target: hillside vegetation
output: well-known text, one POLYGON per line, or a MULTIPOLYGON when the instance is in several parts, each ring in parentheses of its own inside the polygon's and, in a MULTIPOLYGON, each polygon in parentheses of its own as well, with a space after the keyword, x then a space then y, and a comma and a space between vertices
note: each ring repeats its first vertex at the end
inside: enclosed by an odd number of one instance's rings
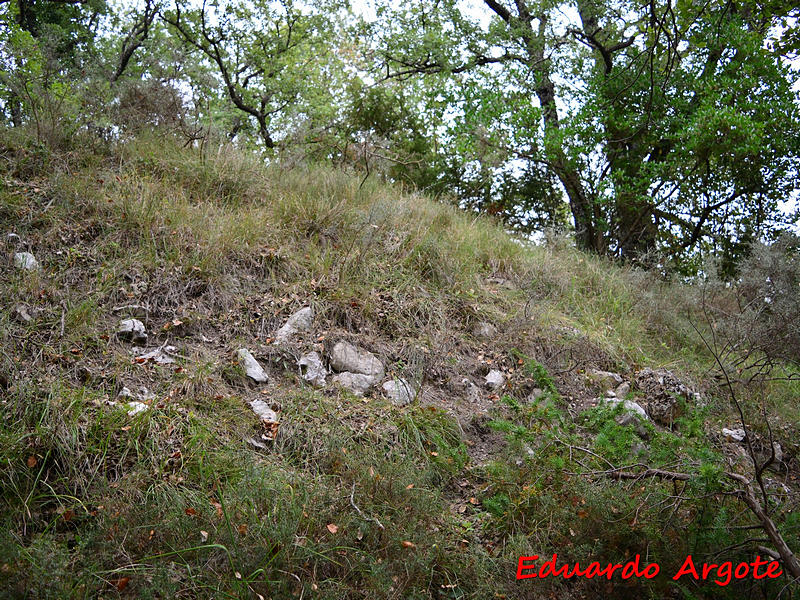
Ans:
POLYGON ((184 149, 165 138, 145 137, 58 153, 7 130, 0 139, 0 228, 5 246, 0 268, 0 503, 0 596, 20 598, 621 598, 792 597, 791 578, 734 580, 728 585, 671 577, 689 553, 701 560, 751 560, 760 547, 773 547, 726 472, 754 478, 746 450, 719 432, 747 425, 752 440, 779 441, 782 457, 763 474, 769 494, 767 508, 789 548, 800 548, 797 459, 800 385, 795 381, 762 381, 759 388, 727 386, 714 354, 715 318, 732 298, 699 285, 677 282, 579 252, 562 240, 536 246, 512 237, 488 218, 476 218, 425 196, 328 168, 265 166, 257 157, 232 148, 184 149), (344 340, 372 352, 393 376, 413 383, 414 401, 399 407, 386 398, 379 382, 360 398, 332 383, 316 388, 302 378, 297 358, 315 350, 327 365, 333 345, 344 340), (615 372, 632 385, 624 398, 646 404, 647 394, 633 375, 647 368, 665 369, 701 395, 680 397, 674 423, 632 420, 599 399, 606 392, 591 370, 615 372), (565 562, 622 562, 637 554, 662 567, 655 579, 515 580, 518 556, 555 554, 565 562), (168 365, 142 358, 116 334, 121 319, 140 318, 148 332, 147 350, 172 347, 168 365), (274 334, 294 312, 309 305, 314 311, 313 327, 278 345, 274 334), (263 385, 249 381, 237 359, 238 349, 248 348, 270 376, 263 385), (262 422, 248 403, 261 399, 276 413, 278 424, 262 422), (39 270, 17 269, 12 257, 25 250, 37 257, 39 270), (119 393, 144 388, 137 413, 119 393), (688 475, 683 479, 639 476, 648 468, 688 475), (484 377, 492 370, 503 372, 503 384, 489 390, 484 377))

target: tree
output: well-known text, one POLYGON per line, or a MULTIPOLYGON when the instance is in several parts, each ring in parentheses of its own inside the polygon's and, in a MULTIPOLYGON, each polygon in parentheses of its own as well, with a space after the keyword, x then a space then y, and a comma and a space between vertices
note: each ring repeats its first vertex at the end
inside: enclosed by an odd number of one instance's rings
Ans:
MULTIPOLYGON (((485 114, 489 130, 505 132, 493 140, 508 149, 510 159, 541 165, 558 180, 568 200, 580 248, 634 260, 657 248, 689 258, 727 237, 742 246, 785 221, 777 203, 794 190, 800 154, 800 114, 792 86, 796 78, 771 38, 790 39, 791 29, 776 35, 776 25, 797 10, 777 3, 766 6, 726 2, 691 3, 578 0, 566 4, 529 0, 485 0, 481 2, 423 2, 399 8, 383 3, 373 42, 382 60, 376 72, 386 79, 449 74, 454 88, 483 90, 509 109, 485 114), (485 27, 474 17, 482 8, 493 17, 485 27)), ((471 109, 467 94, 458 101, 457 119, 467 118, 471 109)))
MULTIPOLYGON (((176 2, 173 10, 165 13, 164 18, 183 41, 191 46, 213 64, 222 80, 223 87, 232 104, 248 118, 256 121, 258 133, 265 147, 270 149, 276 146, 273 121, 282 114, 302 112, 304 93, 311 89, 324 90, 325 59, 330 57, 330 36, 334 19, 326 18, 319 12, 307 12, 290 0, 275 2, 268 0, 254 0, 225 3, 204 1, 199 8, 192 8, 190 3, 176 2)), ((327 8, 333 13, 338 6, 331 4, 327 8)))

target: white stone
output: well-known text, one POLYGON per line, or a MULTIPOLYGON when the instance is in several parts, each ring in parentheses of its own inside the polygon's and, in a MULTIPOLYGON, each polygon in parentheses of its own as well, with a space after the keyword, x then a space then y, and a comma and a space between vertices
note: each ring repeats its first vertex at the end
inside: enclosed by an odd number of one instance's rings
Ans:
POLYGON ((134 401, 127 403, 128 410, 127 414, 132 417, 140 413, 148 410, 149 406, 141 402, 137 401, 134 401))
POLYGON ((298 364, 302 378, 307 381, 318 387, 324 387, 326 384, 326 377, 327 371, 319 356, 316 352, 312 352, 301 357, 298 364))
POLYGON ((605 398, 600 400, 601 403, 614 407, 621 404, 624 410, 636 414, 644 420, 650 420, 644 408, 638 404, 629 400, 625 400, 617 398, 605 398))
POLYGON ((247 376, 257 383, 263 383, 267 382, 268 378, 266 373, 262 367, 249 351, 244 348, 240 348, 237 353, 240 363, 245 370, 247 376))
POLYGON ((385 393, 395 406, 404 406, 412 402, 416 395, 412 386, 409 382, 404 379, 394 379, 385 382, 382 387, 385 393))
POLYGON ((739 443, 745 441, 746 434, 745 430, 741 428, 734 429, 722 428, 722 434, 726 441, 739 443))
POLYGON ((330 364, 332 368, 338 372, 347 372, 366 375, 372 377, 375 381, 383 379, 384 375, 384 367, 380 360, 371 353, 363 349, 357 347, 347 342, 340 341, 332 348, 330 364))
POLYGON ((505 383, 505 378, 502 372, 498 370, 492 370, 485 376, 485 384, 489 389, 496 390, 500 389, 505 383))
POLYGON ((592 382, 602 387, 604 391, 608 389, 615 389, 623 383, 622 377, 616 373, 595 369, 591 369, 586 372, 586 377, 592 382))
POLYGON ((346 372, 341 372, 333 378, 333 382, 348 390, 356 396, 362 397, 366 392, 376 381, 374 377, 365 374, 346 372))
POLYGON ((313 311, 311 307, 305 307, 292 315, 280 329, 276 332, 275 337, 276 343, 286 343, 295 333, 311 331, 314 315, 313 311))
POLYGON ((249 403, 254 413, 264 421, 272 423, 278 422, 277 413, 265 402, 261 400, 254 400, 249 403))
POLYGON ((123 339, 138 343, 146 343, 147 339, 147 335, 144 324, 137 319, 125 319, 120 321, 117 331, 118 336, 123 339))
POLYGON ((34 255, 28 252, 21 252, 14 255, 14 266, 19 269, 27 270, 31 271, 39 269, 39 265, 34 255))

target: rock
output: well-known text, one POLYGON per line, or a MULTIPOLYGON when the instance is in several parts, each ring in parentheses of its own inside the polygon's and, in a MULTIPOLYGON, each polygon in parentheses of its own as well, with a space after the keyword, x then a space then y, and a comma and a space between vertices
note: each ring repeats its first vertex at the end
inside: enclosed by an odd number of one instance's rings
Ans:
POLYGON ((375 382, 377 380, 372 376, 359 373, 343 372, 337 375, 333 378, 333 382, 348 390, 356 396, 362 397, 375 382))
POLYGON ((31 271, 37 270, 39 269, 39 265, 34 255, 29 252, 21 252, 14 255, 14 266, 19 269, 31 271))
POLYGON ((465 389, 468 401, 473 403, 480 401, 481 397, 481 392, 480 388, 467 378, 463 378, 461 382, 465 389))
POLYGON ((376 358, 373 354, 363 349, 357 347, 347 342, 341 341, 332 348, 330 364, 332 368, 338 372, 347 372, 355 374, 363 374, 371 377, 376 381, 384 378, 384 368, 380 360, 376 358))
POLYGON ((498 370, 492 369, 485 377, 485 383, 486 387, 492 390, 497 390, 501 388, 505 383, 505 378, 502 372, 498 370))
POLYGON ((149 406, 141 402, 137 401, 127 402, 128 411, 127 412, 128 416, 134 416, 149 409, 149 406))
POLYGON ((305 307, 292 315, 280 329, 275 333, 275 343, 287 343, 293 335, 300 332, 306 332, 310 331, 312 327, 314 314, 311 307, 305 307))
POLYGON ((117 398, 128 398, 136 400, 140 402, 148 402, 155 398, 155 394, 151 393, 146 387, 140 387, 137 393, 134 394, 128 387, 123 387, 119 393, 117 398))
POLYGON ((637 434, 644 439, 649 439, 649 433, 642 423, 649 420, 645 408, 634 402, 617 398, 605 398, 598 401, 601 403, 613 407, 621 405, 623 409, 621 413, 615 417, 615 422, 621 426, 632 426, 637 434))
POLYGON ((148 338, 144 324, 137 319, 125 319, 120 321, 117 331, 117 336, 124 340, 136 343, 146 343, 148 338))
POLYGON ((731 429, 723 428, 721 432, 726 441, 731 442, 740 443, 744 441, 746 436, 745 430, 740 428, 738 429, 731 429))
POLYGON ((593 383, 601 387, 603 391, 610 389, 615 389, 623 383, 623 378, 619 375, 615 373, 596 369, 591 369, 586 372, 586 378, 593 383))
POLYGON ((404 406, 412 402, 416 395, 411 384, 404 379, 394 379, 384 383, 382 387, 385 393, 395 406, 404 406))
POLYGON ((278 423, 278 416, 267 403, 261 400, 254 400, 248 403, 255 414, 263 421, 270 423, 278 423))
POLYGON ((772 446, 774 451, 775 461, 779 463, 783 461, 783 451, 781 445, 777 442, 773 442, 772 446))
POLYGON ((326 384, 326 377, 327 371, 319 356, 316 352, 312 352, 301 357, 298 362, 298 366, 303 379, 318 387, 324 387, 326 384))
POLYGON ((657 370, 646 368, 634 374, 636 388, 645 393, 648 413, 653 420, 665 426, 671 426, 680 415, 679 399, 683 398, 687 401, 700 401, 700 394, 692 390, 678 379, 671 371, 661 369, 657 370))
POLYGON ((634 402, 617 398, 606 398, 598 400, 599 403, 615 407, 621 404, 624 411, 637 415, 644 420, 649 420, 647 413, 642 406, 634 402))
POLYGON ((151 361, 157 364, 166 365, 173 364, 177 361, 169 354, 177 352, 177 348, 174 346, 164 346, 149 351, 139 355, 135 358, 138 363, 143 363, 151 361))
POLYGON ((475 338, 486 341, 492 340, 497 335, 497 330, 495 326, 487 322, 480 322, 475 324, 472 330, 472 334, 475 338))
POLYGON ((242 348, 237 351, 237 355, 240 363, 245 370, 247 376, 254 381, 258 383, 266 383, 268 378, 266 373, 262 367, 249 351, 248 349, 242 348))
POLYGON ((14 309, 14 316, 18 322, 25 323, 25 324, 30 323, 33 319, 29 312, 27 307, 23 304, 17 304, 14 309))
POLYGON ((616 398, 617 396, 616 391, 614 390, 607 390, 605 393, 605 397, 608 398, 616 398))
POLYGON ((545 396, 545 391, 540 388, 534 388, 528 396, 527 395, 526 401, 530 404, 535 404, 539 402, 539 400, 545 396))
POLYGON ((620 398, 624 398, 626 396, 630 393, 631 386, 628 382, 624 382, 618 386, 614 391, 616 397, 620 398))

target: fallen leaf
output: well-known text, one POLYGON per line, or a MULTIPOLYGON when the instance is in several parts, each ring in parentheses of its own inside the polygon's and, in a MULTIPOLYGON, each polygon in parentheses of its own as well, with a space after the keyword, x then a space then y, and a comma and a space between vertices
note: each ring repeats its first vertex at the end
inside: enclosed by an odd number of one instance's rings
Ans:
POLYGON ((405 540, 401 542, 401 544, 404 548, 408 548, 411 549, 416 548, 416 546, 413 542, 405 540))
POLYGON ((336 534, 338 531, 338 526, 332 523, 331 523, 326 526, 328 530, 331 534, 336 534))
POLYGON ((118 579, 111 581, 112 585, 119 591, 123 591, 128 585, 131 577, 123 577, 118 579))
POLYGON ((30 455, 32 456, 29 456, 26 462, 26 463, 29 468, 33 468, 37 465, 38 461, 36 457, 34 455, 30 455))
POLYGON ((248 528, 246 524, 240 524, 237 529, 239 534, 242 535, 246 535, 247 531, 248 528))
POLYGON ((413 483, 406 486, 407 491, 408 490, 412 489, 414 488, 414 484, 413 483))
POLYGON ((242 578, 241 573, 237 571, 236 573, 235 571, 235 578, 241 580, 242 578))
POLYGON ((74 510, 68 509, 70 510, 66 510, 63 514, 63 519, 68 522, 72 520, 74 518, 75 514, 74 510))
POLYGON ((201 537, 201 542, 203 543, 207 542, 208 538, 209 535, 207 531, 202 530, 200 531, 201 537))
POLYGON ((190 507, 185 509, 185 514, 189 515, 190 516, 194 516, 198 513, 197 512, 194 508, 190 507))
POLYGON ((218 502, 212 500, 211 499, 210 504, 215 507, 217 513, 217 517, 221 519, 223 515, 222 505, 218 502))
POLYGON ((577 512, 577 516, 580 518, 585 518, 588 516, 588 512, 584 510, 578 510, 577 512))
POLYGON ((431 456, 436 457, 438 456, 438 452, 432 451, 430 453, 431 456))

